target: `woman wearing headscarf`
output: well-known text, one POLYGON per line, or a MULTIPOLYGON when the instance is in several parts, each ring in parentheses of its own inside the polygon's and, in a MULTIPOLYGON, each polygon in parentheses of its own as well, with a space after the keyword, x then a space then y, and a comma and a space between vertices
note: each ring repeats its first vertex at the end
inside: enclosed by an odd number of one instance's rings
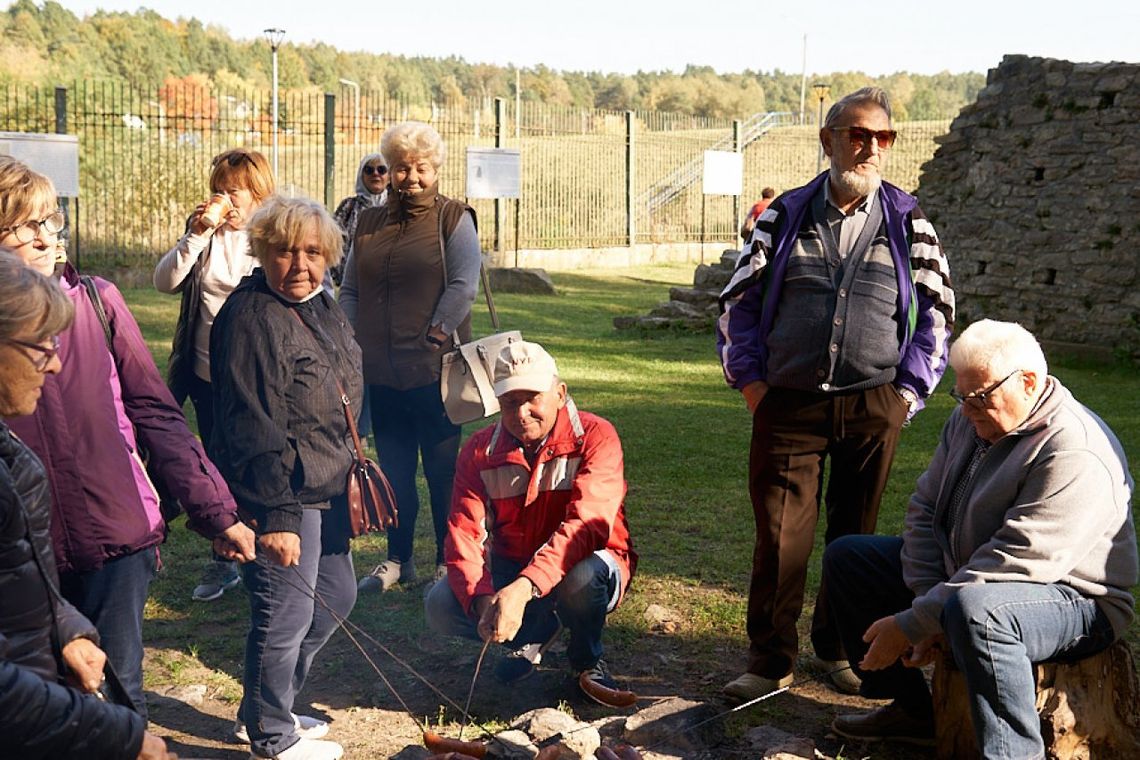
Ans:
POLYGON ((31 415, 40 399, 46 377, 61 371, 58 334, 72 324, 75 306, 55 283, 32 269, 9 250, 0 248, 0 600, 0 726, 5 738, 0 755, 36 760, 43 758, 85 760, 136 758, 140 760, 170 760, 162 739, 145 731, 146 721, 126 707, 79 695, 99 689, 106 657, 99 648, 96 627, 57 593, 59 582, 50 539, 51 490, 42 461, 10 431, 3 419, 31 415))
POLYGON ((62 370, 46 377, 35 413, 9 420, 9 427, 42 459, 52 486, 52 540, 64 597, 97 626, 103 648, 131 700, 144 716, 142 619, 150 582, 158 570, 158 548, 167 533, 160 510, 156 484, 182 503, 194 531, 214 542, 216 552, 233 559, 253 558, 253 533, 237 519, 236 506, 220 474, 206 456, 158 371, 140 330, 117 287, 102 278, 84 278, 68 263, 56 277, 57 234, 63 226, 52 181, 9 156, 0 156, 0 241, 40 274, 53 278, 75 306, 75 322, 60 334, 62 370), (139 450, 150 453, 145 467, 139 450))
POLYGON ((346 479, 355 456, 345 412, 354 413, 361 397, 360 351, 343 312, 323 283, 327 267, 340 261, 342 240, 339 228, 323 207, 309 199, 270 197, 249 223, 251 245, 261 267, 242 281, 219 312, 211 337, 211 383, 214 396, 215 428, 211 451, 245 516, 257 531, 257 560, 243 566, 243 579, 250 597, 251 624, 247 639, 238 733, 249 737, 254 758, 333 760, 342 756, 341 745, 320 739, 329 729, 328 723, 291 713, 295 695, 302 687, 314 657, 354 605, 357 591, 349 544, 346 479))
MULTIPOLYGON (((387 197, 388 175, 388 166, 380 152, 364 156, 359 165, 355 185, 355 194, 344 198, 338 205, 333 215, 343 232, 344 250, 347 255, 354 237, 360 214, 366 209, 382 205, 387 197)), ((342 284, 343 266, 330 267, 330 273, 337 286, 342 284)))
POLYGON ((415 579, 413 540, 419 506, 415 477, 421 456, 429 491, 435 538, 435 578, 443 577, 443 547, 461 429, 447 418, 439 388, 442 354, 453 346, 455 337, 469 340, 471 307, 475 297, 481 257, 473 209, 438 193, 439 171, 445 159, 445 145, 436 130, 422 122, 405 122, 391 127, 382 137, 381 150, 389 166, 390 190, 385 204, 365 211, 359 218, 339 297, 362 349, 365 382, 368 387, 376 446, 381 464, 392 485, 398 503, 399 525, 388 529, 387 559, 361 581, 361 588, 377 587, 385 591, 397 583, 407 584, 415 579))
MULTIPOLYGON (((185 235, 157 263, 153 277, 155 289, 168 294, 181 294, 181 307, 175 330, 167 381, 180 405, 189 397, 196 413, 199 434, 205 449, 209 449, 213 423, 212 398, 210 386, 209 344, 211 327, 223 303, 240 281, 256 267, 245 225, 264 200, 274 191, 274 178, 268 161, 260 152, 239 148, 220 153, 212 159, 209 188, 214 197, 198 205, 188 220, 185 235)), ((240 582, 236 563, 215 556, 192 591, 194 601, 213 601, 240 582)))

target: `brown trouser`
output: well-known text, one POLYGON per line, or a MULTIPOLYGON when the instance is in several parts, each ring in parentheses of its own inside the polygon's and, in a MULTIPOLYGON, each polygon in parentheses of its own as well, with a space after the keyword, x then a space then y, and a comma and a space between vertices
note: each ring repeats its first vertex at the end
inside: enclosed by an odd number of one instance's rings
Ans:
MULTIPOLYGON (((768 678, 780 678, 792 671, 798 652, 797 621, 802 610, 807 572, 819 511, 824 459, 831 457, 826 500, 827 522, 825 543, 847 534, 874 532, 881 496, 887 482, 901 426, 906 419, 907 403, 890 383, 864 391, 831 395, 771 387, 755 412, 751 445, 749 483, 757 531, 748 604, 747 630, 750 641, 749 672, 768 678)), ((817 597, 811 635, 816 654, 827 661, 844 658, 838 631, 826 602, 826 589, 821 587, 817 597)))

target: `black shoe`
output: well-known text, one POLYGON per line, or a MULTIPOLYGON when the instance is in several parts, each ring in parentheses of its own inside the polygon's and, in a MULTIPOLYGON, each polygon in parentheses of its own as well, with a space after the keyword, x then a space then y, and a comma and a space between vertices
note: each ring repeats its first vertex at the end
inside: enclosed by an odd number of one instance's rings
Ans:
MULTIPOLYGON (((618 690, 618 684, 611 674, 609 665, 605 664, 605 660, 599 660, 594 663, 594 668, 589 668, 579 673, 579 677, 584 676, 599 686, 614 690, 618 690)), ((586 695, 599 704, 606 704, 603 702, 599 702, 587 692, 586 695)))
POLYGON ((509 653, 495 665, 494 672, 496 679, 505 684, 513 684, 530 676, 534 671, 537 665, 541 663, 543 656, 558 639, 562 631, 562 627, 556 617, 552 616, 555 622, 553 631, 545 641, 527 644, 509 653))
POLYGON ((896 701, 869 713, 854 715, 842 715, 835 718, 831 727, 834 732, 844 737, 868 741, 879 740, 891 740, 923 746, 934 746, 934 725, 932 716, 921 718, 910 715, 896 701))

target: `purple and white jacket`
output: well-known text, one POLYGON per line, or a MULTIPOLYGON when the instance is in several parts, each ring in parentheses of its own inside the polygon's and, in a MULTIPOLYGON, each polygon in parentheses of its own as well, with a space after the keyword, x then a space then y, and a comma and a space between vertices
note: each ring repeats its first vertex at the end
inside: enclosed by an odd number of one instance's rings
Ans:
MULTIPOLYGON (((948 263, 934 228, 918 206, 917 198, 884 181, 878 191, 898 286, 898 314, 904 315, 899 326, 900 358, 894 385, 912 390, 921 402, 933 391, 944 372, 948 357, 948 340, 953 327, 955 304, 948 263)), ((821 190, 829 172, 823 172, 808 184, 779 196, 761 215, 731 279, 720 295, 720 316, 717 323, 717 347, 726 381, 738 390, 755 381, 766 381, 768 350, 765 342, 776 314, 789 255, 814 196, 821 190)))

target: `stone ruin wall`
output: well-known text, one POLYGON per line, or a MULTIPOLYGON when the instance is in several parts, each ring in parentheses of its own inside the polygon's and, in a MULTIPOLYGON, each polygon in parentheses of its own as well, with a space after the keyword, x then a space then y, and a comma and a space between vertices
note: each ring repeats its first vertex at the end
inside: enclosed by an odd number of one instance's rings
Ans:
POLYGON ((1096 348, 1121 356, 1140 357, 1140 132, 1140 64, 1082 63, 1007 55, 989 77, 976 102, 963 109, 923 170, 917 196, 934 223, 949 258, 958 304, 958 332, 972 321, 987 318, 1018 321, 1046 342, 1096 348))

